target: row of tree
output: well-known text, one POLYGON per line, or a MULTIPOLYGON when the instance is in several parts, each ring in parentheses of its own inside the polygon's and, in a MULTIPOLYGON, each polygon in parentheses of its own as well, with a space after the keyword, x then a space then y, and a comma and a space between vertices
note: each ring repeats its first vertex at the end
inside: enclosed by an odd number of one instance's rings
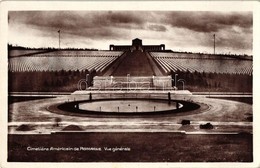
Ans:
MULTIPOLYGON (((185 89, 187 89, 191 91, 210 91, 241 92, 252 92, 252 82, 253 77, 252 75, 242 74, 230 74, 208 73, 200 73, 196 71, 192 73, 188 71, 186 72, 180 71, 176 71, 178 72, 171 72, 172 77, 173 81, 174 81, 175 77, 175 74, 178 74, 177 79, 177 81, 181 79, 184 79, 184 85, 185 89)), ((178 89, 182 89, 183 86, 182 82, 177 82, 177 85, 178 89)), ((173 86, 176 84, 173 82, 173 86)))
POLYGON ((82 71, 66 71, 63 70, 59 71, 44 71, 22 72, 9 72, 8 77, 8 86, 9 92, 26 92, 31 91, 38 92, 42 91, 42 92, 46 91, 51 92, 57 91, 62 92, 70 92, 74 91, 78 89, 78 83, 81 79, 82 80, 88 81, 88 83, 89 84, 85 83, 85 87, 91 86, 93 82, 93 77, 97 74, 95 70, 89 72, 88 70, 82 71), (88 76, 86 75, 89 74, 88 76))
MULTIPOLYGON (((82 71, 66 71, 63 70, 59 71, 44 71, 22 72, 9 72, 8 80, 9 92, 30 91, 66 91, 71 92, 77 90, 79 81, 85 80, 86 82, 81 84, 81 88, 85 86, 86 87, 92 85, 94 76, 98 75, 95 70, 89 71, 88 70, 82 71)), ((230 92, 234 91, 239 92, 252 92, 252 75, 238 74, 225 74, 209 73, 189 72, 176 71, 178 72, 171 72, 172 78, 173 79, 172 86, 175 86, 175 74, 179 74, 176 76, 178 82, 176 82, 178 89, 183 89, 183 83, 184 81, 184 88, 194 92, 195 91, 201 92, 210 91, 221 91, 230 92), (182 82, 179 81, 183 78, 182 82)))
MULTIPOLYGON (((58 48, 52 47, 39 47, 41 48, 37 47, 39 48, 31 47, 27 47, 19 46, 15 45, 15 46, 11 44, 8 44, 8 51, 13 50, 58 50, 58 48)), ((67 48, 62 48, 62 50, 83 50, 92 51, 96 51, 99 49, 89 48, 79 48, 65 47, 67 48)))

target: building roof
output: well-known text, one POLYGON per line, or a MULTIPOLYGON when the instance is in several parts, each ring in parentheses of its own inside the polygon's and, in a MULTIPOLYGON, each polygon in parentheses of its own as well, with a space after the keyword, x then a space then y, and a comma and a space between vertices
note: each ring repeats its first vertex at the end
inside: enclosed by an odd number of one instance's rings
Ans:
POLYGON ((138 40, 142 41, 142 40, 138 38, 134 38, 136 39, 133 39, 133 41, 138 40))

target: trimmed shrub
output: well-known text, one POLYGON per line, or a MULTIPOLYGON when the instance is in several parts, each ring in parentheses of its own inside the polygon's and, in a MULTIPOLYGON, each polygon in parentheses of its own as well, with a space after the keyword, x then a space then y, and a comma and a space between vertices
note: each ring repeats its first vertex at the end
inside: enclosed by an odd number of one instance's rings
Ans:
POLYGON ((21 125, 17 128, 15 129, 18 131, 29 131, 34 130, 33 126, 24 124, 21 125))
POLYGON ((70 125, 66 127, 61 131, 82 131, 84 130, 80 127, 76 125, 70 125))
POLYGON ((181 124, 184 125, 190 125, 190 120, 182 120, 181 124))
POLYGON ((213 129, 213 125, 211 123, 208 123, 204 124, 200 124, 200 129, 213 129))

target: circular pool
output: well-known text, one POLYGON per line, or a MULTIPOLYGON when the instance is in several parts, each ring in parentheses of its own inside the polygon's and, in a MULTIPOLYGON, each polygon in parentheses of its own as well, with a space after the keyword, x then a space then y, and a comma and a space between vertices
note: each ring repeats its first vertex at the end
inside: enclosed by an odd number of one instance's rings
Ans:
POLYGON ((191 111, 199 108, 201 106, 197 104, 192 102, 180 100, 155 99, 98 99, 96 100, 84 100, 80 101, 68 102, 60 104, 55 107, 59 111, 67 112, 76 114, 97 115, 125 115, 132 116, 136 115, 163 114, 173 114, 183 112, 191 111))
POLYGON ((151 112, 164 111, 169 110, 173 110, 177 109, 177 103, 180 109, 183 105, 181 103, 173 102, 169 102, 161 100, 111 100, 107 101, 97 101, 89 102, 79 103, 79 109, 82 110, 86 110, 100 112, 112 112, 129 113, 134 112, 138 113, 151 112))

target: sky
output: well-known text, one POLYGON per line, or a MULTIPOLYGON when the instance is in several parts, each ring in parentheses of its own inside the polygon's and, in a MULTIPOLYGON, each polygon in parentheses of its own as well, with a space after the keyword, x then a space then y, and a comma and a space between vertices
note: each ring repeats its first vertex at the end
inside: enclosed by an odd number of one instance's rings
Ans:
POLYGON ((59 35, 58 31, 60 30, 61 44, 61 48, 92 48, 108 50, 110 44, 119 45, 131 45, 132 39, 139 38, 143 40, 143 45, 154 45, 165 44, 167 49, 175 51, 213 53, 214 40, 213 35, 215 34, 216 53, 225 54, 245 54, 252 55, 253 27, 253 17, 252 12, 248 12, 242 11, 238 12, 200 11, 9 11, 8 16, 8 44, 30 47, 59 47, 59 35))

